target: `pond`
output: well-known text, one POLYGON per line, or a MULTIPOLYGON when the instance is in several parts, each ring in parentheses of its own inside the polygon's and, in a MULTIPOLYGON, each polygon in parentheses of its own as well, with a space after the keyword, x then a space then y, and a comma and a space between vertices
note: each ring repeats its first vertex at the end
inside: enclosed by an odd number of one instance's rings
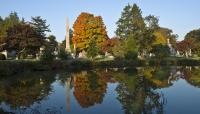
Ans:
POLYGON ((0 78, 0 113, 11 114, 84 114, 199 114, 200 112, 200 67, 139 67, 139 68, 125 69, 98 69, 91 71, 82 71, 70 73, 68 72, 33 72, 25 73, 7 78, 0 78))

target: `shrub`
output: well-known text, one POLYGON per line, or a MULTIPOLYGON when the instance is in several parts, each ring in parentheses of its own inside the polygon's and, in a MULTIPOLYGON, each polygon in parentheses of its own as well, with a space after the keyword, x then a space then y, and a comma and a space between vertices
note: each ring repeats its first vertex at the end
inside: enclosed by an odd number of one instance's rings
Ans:
POLYGON ((6 60, 6 59, 5 55, 0 53, 0 60, 6 60))
POLYGON ((70 56, 69 53, 67 53, 63 48, 61 49, 60 50, 58 54, 58 57, 62 60, 67 60, 69 57, 70 56))
POLYGON ((44 52, 41 57, 41 61, 48 62, 53 61, 55 57, 55 56, 52 51, 51 49, 47 48, 45 48, 44 52))
POLYGON ((154 46, 153 47, 152 51, 155 55, 155 57, 159 59, 164 58, 169 56, 170 52, 170 50, 168 46, 166 45, 158 44, 154 46))
POLYGON ((92 64, 91 61, 87 60, 79 59, 80 60, 76 60, 72 61, 70 65, 73 70, 79 70, 84 69, 88 69, 92 68, 92 64))
POLYGON ((137 58, 137 53, 129 51, 129 53, 128 51, 125 55, 125 59, 128 60, 136 60, 137 58))

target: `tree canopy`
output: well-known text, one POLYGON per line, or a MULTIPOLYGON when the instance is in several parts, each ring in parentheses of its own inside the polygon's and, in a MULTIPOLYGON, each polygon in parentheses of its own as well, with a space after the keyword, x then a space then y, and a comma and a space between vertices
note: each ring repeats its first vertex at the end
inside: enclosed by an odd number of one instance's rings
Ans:
POLYGON ((29 25, 23 24, 17 24, 12 27, 10 27, 7 31, 7 37, 2 40, 1 39, 1 43, 5 43, 3 50, 14 50, 19 54, 23 52, 25 52, 31 54, 35 54, 39 49, 42 44, 42 41, 39 36, 37 32, 29 25))
POLYGON ((88 46, 89 48, 89 43, 91 39, 95 39, 98 46, 101 47, 101 46, 106 39, 108 39, 108 38, 105 25, 104 26, 103 20, 100 16, 96 16, 96 18, 93 14, 85 13, 81 13, 78 17, 73 26, 74 31, 73 36, 73 42, 75 45, 77 51, 87 50, 88 46))
POLYGON ((34 28, 42 37, 44 40, 46 37, 45 31, 46 32, 50 32, 49 26, 51 26, 46 24, 46 20, 41 18, 40 16, 35 16, 37 17, 32 17, 31 24, 34 28))
POLYGON ((121 16, 117 22, 116 25, 117 23, 117 30, 115 31, 116 35, 123 39, 124 39, 128 38, 130 34, 137 34, 141 33, 141 30, 142 32, 145 26, 144 20, 142 16, 142 12, 140 8, 135 4, 132 5, 128 4, 123 10, 121 16))

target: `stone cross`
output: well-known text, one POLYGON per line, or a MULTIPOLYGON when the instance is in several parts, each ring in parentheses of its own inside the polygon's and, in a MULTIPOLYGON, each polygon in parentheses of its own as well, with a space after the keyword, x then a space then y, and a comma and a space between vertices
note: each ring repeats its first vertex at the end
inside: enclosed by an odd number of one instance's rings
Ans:
POLYGON ((69 31, 69 19, 67 17, 66 24, 66 44, 65 51, 70 52, 71 52, 70 45, 69 31))

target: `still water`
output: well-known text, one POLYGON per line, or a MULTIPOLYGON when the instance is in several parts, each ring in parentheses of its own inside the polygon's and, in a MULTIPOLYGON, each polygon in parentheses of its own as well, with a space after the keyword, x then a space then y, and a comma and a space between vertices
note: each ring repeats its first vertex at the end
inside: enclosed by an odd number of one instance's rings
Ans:
POLYGON ((0 78, 0 114, 200 114, 200 67, 140 67, 142 68, 125 69, 108 69, 76 72, 72 73, 60 72, 57 73, 53 72, 33 72, 21 74, 16 76, 12 76, 8 78, 0 78))

